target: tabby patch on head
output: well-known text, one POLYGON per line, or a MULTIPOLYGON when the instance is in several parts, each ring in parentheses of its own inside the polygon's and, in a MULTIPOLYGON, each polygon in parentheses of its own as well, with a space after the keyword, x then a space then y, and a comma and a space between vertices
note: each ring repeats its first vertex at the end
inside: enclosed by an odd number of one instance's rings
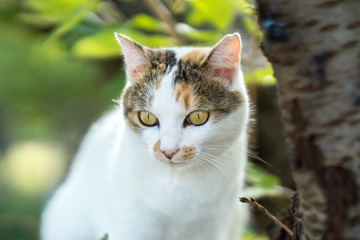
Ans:
POLYGON ((173 166, 183 164, 199 157, 204 150, 206 145, 215 139, 235 139, 237 136, 220 136, 212 133, 227 132, 227 128, 238 128, 235 123, 233 127, 231 121, 236 122, 234 114, 241 116, 241 110, 246 100, 241 74, 240 63, 241 42, 238 33, 224 36, 213 48, 187 48, 153 49, 147 48, 120 34, 115 34, 122 48, 125 60, 126 72, 128 83, 122 95, 122 104, 125 116, 131 129, 137 133, 148 143, 153 155, 156 158, 173 166))

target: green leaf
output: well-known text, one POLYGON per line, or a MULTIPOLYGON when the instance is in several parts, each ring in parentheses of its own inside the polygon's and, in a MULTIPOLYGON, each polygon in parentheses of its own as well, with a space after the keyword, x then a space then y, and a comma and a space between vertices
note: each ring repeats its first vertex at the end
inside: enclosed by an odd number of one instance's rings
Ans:
POLYGON ((261 84, 268 85, 272 85, 276 83, 276 80, 274 76, 273 75, 273 70, 271 66, 269 64, 267 67, 263 68, 257 68, 250 72, 245 72, 244 76, 247 83, 255 82, 261 84))
POLYGON ((242 195, 255 198, 259 198, 267 196, 278 196, 281 192, 279 190, 280 178, 275 175, 268 172, 261 167, 253 163, 249 162, 246 169, 247 182, 250 183, 250 186, 246 187, 242 195))
POLYGON ((95 34, 83 37, 78 40, 71 49, 71 53, 78 57, 91 58, 109 58, 119 56, 120 52, 120 47, 116 40, 114 35, 114 31, 109 29, 105 29, 95 34))
POLYGON ((86 4, 87 0, 53 0, 49 1, 39 0, 25 0, 22 4, 25 9, 31 9, 32 11, 21 13, 20 18, 28 22, 32 23, 36 25, 47 26, 60 22, 67 18, 73 11, 81 6, 81 5, 86 4))
POLYGON ((142 30, 156 32, 154 31, 165 32, 166 27, 163 23, 159 21, 155 18, 146 14, 138 14, 134 16, 131 21, 133 27, 142 30))
POLYGON ((116 28, 106 29, 102 30, 95 34, 81 38, 74 45, 71 51, 75 56, 87 58, 111 58, 116 57, 120 55, 120 47, 116 40, 115 41, 114 32, 118 32, 123 34, 144 45, 150 47, 170 46, 174 45, 174 40, 166 36, 160 35, 146 35, 142 33, 127 27, 123 27, 121 28, 116 28))
POLYGON ((218 41, 224 36, 217 31, 202 30, 204 31, 198 30, 185 23, 178 23, 176 26, 176 31, 183 36, 188 39, 198 42, 202 44, 212 45, 218 42, 218 41))
POLYGON ((249 162, 246 169, 246 174, 248 177, 248 181, 254 186, 256 186, 266 188, 276 187, 280 183, 280 179, 276 176, 275 175, 268 172, 264 169, 257 165, 253 163, 249 162))
POLYGON ((250 196, 255 199, 257 199, 265 197, 273 197, 280 196, 281 194, 281 190, 276 186, 271 188, 267 188, 255 186, 249 186, 251 187, 246 187, 243 192, 242 191, 243 196, 250 196))
POLYGON ((100 1, 101 0, 89 0, 86 2, 78 8, 66 19, 56 28, 52 31, 45 41, 44 43, 52 40, 56 39, 74 27, 77 23, 83 19, 84 15, 88 13, 90 11, 96 8, 96 7, 100 1))
POLYGON ((172 38, 164 35, 156 34, 150 34, 152 35, 145 34, 141 32, 130 28, 125 25, 122 27, 114 30, 117 32, 125 35, 129 37, 135 41, 140 43, 141 44, 146 46, 155 48, 160 47, 165 47, 174 46, 176 41, 172 38))
POLYGON ((242 235, 241 240, 270 240, 269 238, 263 235, 259 235, 248 229, 246 229, 242 235))
POLYGON ((196 1, 189 1, 189 5, 192 7, 192 11, 188 14, 187 18, 187 22, 192 25, 197 27, 202 25, 205 23, 210 23, 219 30, 223 31, 223 32, 227 30, 230 26, 234 19, 235 15, 233 4, 231 0, 225 0, 221 1, 215 0, 198 0, 196 1))

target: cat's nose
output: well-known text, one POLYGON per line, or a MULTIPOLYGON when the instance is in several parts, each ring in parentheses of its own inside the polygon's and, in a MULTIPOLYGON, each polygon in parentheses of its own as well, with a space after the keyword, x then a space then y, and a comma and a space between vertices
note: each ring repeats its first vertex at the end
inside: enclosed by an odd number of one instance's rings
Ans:
POLYGON ((177 148, 179 149, 172 149, 165 151, 166 150, 162 150, 162 152, 165 156, 166 158, 170 159, 174 158, 172 157, 181 149, 177 148))
POLYGON ((160 151, 164 154, 166 158, 171 159, 173 158, 175 154, 179 151, 179 142, 177 137, 172 134, 165 134, 161 139, 160 151))

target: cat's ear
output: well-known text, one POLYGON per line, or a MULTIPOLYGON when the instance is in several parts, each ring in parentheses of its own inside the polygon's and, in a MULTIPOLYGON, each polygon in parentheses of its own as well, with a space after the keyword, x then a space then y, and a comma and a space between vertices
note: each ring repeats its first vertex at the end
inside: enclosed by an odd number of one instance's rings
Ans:
POLYGON ((115 32, 115 37, 121 46, 125 61, 127 79, 133 82, 137 82, 141 77, 147 70, 150 64, 150 61, 147 52, 149 49, 136 42, 124 35, 115 32))
POLYGON ((215 76, 225 80, 227 85, 232 86, 233 83, 238 74, 240 67, 241 42, 240 36, 237 32, 232 34, 229 34, 224 37, 212 48, 207 57, 206 62, 208 68, 212 73, 215 76))

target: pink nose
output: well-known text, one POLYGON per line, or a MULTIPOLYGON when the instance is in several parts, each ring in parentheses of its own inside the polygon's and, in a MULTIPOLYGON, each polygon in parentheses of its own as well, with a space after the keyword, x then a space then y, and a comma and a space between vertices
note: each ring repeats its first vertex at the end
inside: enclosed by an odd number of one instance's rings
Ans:
POLYGON ((174 149, 168 150, 164 151, 166 150, 162 150, 162 152, 165 156, 166 158, 170 159, 174 158, 172 157, 181 149, 177 148, 179 149, 174 149))

